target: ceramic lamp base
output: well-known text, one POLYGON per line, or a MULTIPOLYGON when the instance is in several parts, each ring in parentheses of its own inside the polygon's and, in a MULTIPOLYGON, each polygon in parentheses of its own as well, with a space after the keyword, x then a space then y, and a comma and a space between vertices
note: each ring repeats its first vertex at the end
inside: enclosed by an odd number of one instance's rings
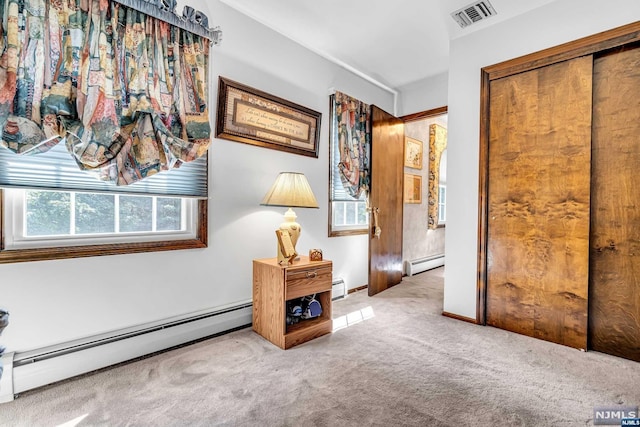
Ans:
MULTIPOLYGON (((300 235, 301 231, 301 226, 295 221, 297 216, 293 210, 289 208, 284 216, 285 221, 280 225, 279 229, 284 230, 289 232, 294 249, 296 249, 296 245, 300 235)), ((299 256, 296 256, 295 260, 300 260, 299 256)), ((278 250, 279 257, 281 254, 279 248, 278 250)))

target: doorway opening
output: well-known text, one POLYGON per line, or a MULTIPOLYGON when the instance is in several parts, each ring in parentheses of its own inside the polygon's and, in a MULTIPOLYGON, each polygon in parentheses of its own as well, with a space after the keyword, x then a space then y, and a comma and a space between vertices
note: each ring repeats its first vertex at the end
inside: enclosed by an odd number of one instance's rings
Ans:
POLYGON ((447 106, 402 117, 405 130, 403 238, 403 258, 404 274, 409 276, 444 265, 444 252, 446 220, 447 158, 447 133, 448 113, 447 106))

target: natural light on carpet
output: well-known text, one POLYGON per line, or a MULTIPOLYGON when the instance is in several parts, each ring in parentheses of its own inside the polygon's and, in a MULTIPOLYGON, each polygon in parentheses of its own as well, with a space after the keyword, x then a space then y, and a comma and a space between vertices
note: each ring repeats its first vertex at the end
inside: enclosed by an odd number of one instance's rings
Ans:
POLYGON ((334 332, 352 325, 359 323, 363 321, 374 317, 373 307, 369 306, 362 309, 355 311, 343 316, 338 317, 333 319, 333 330, 334 332))
POLYGON ((57 426, 55 427, 74 427, 76 426, 88 416, 89 415, 88 413, 81 416, 62 424, 60 424, 57 426))

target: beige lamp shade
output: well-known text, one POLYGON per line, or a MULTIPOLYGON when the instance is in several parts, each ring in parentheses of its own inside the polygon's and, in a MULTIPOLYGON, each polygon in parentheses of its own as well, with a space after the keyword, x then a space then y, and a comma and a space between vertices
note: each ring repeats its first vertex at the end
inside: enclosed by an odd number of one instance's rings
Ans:
MULTIPOLYGON (((274 184, 262 200, 261 205, 287 207, 288 209, 284 216, 284 222, 280 225, 279 230, 285 231, 289 234, 293 248, 293 257, 297 256, 295 249, 298 239, 301 233, 302 227, 296 221, 297 217, 292 208, 296 207, 307 208, 319 208, 317 201, 306 178, 302 173, 288 172, 283 172, 278 175, 274 184)), ((277 250, 279 263, 291 263, 293 258, 285 255, 280 243, 277 250)))
POLYGON ((261 205, 272 206, 312 208, 319 208, 317 201, 306 178, 303 173, 289 172, 281 172, 273 185, 262 200, 261 205))

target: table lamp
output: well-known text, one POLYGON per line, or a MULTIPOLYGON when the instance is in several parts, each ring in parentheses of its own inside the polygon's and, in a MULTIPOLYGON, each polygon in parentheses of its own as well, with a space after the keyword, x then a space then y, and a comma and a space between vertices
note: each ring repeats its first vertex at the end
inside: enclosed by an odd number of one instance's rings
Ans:
MULTIPOLYGON (((306 178, 303 173, 289 172, 281 172, 272 186, 263 199, 260 205, 269 206, 279 206, 289 208, 284 215, 285 220, 280 226, 280 230, 287 231, 290 235, 294 250, 301 232, 301 226, 295 221, 297 217, 292 208, 296 207, 309 208, 319 208, 317 201, 306 178)), ((278 246, 279 259, 281 257, 280 246, 278 246)))

